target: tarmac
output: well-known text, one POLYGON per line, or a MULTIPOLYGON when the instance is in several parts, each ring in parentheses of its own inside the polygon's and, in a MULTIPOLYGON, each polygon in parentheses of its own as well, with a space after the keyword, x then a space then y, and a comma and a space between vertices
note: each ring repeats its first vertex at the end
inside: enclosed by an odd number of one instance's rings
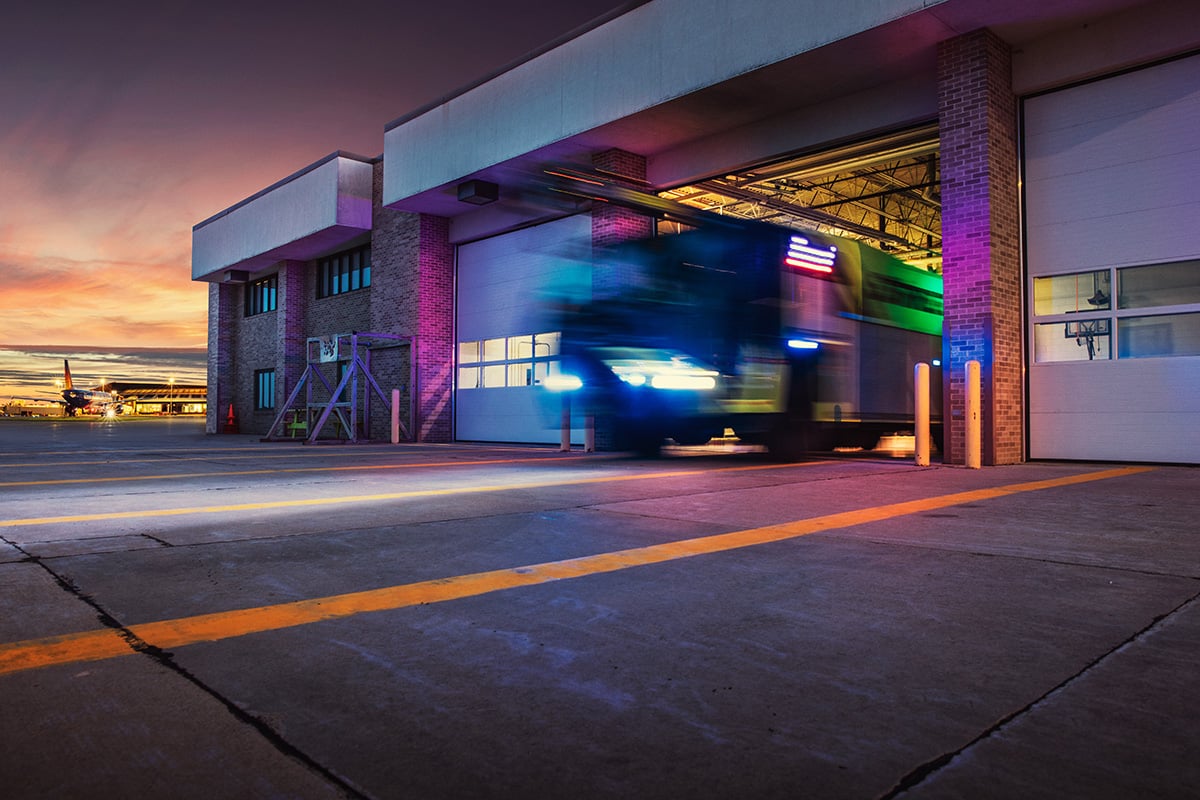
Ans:
POLYGON ((495 445, 302 446, 241 435, 207 436, 197 419, 0 421, 0 786, 6 798, 738 798, 1200 798, 1200 470, 1184 466, 1036 462, 975 470, 865 454, 784 464, 732 447, 677 449, 655 459, 495 445))

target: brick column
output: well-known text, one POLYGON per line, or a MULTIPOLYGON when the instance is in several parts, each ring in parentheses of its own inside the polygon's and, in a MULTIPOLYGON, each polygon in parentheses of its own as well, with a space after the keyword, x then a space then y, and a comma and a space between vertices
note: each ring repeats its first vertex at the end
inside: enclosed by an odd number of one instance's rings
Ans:
POLYGON ((419 220, 418 273, 418 320, 415 332, 418 344, 418 441, 449 442, 452 435, 452 404, 454 355, 453 318, 454 294, 454 250, 449 240, 449 219, 421 213, 419 220))
POLYGON ((207 389, 206 434, 220 433, 227 418, 229 405, 233 396, 233 314, 236 308, 234 300, 238 295, 235 286, 230 284, 209 283, 209 292, 207 358, 207 389))
MULTIPOLYGON (((373 332, 415 337, 415 354, 407 348, 380 351, 372 358, 372 372, 385 390, 401 388, 401 416, 407 424, 407 409, 414 404, 416 420, 409 430, 417 441, 451 442, 454 353, 453 308, 454 249, 449 240, 449 222, 447 218, 388 209, 382 205, 383 160, 376 163, 374 177, 370 327, 373 332), (410 358, 416 358, 416 387, 409 386, 410 358), (410 397, 415 388, 415 404, 410 397)), ((381 414, 372 424, 373 435, 387 435, 386 421, 381 414)))
POLYGON ((284 261, 279 264, 276 324, 279 346, 276 363, 276 410, 280 410, 302 375, 307 365, 306 340, 306 317, 308 294, 306 289, 307 263, 298 261, 284 261))
POLYGON ((938 56, 940 151, 945 307, 943 342, 945 431, 944 462, 960 464, 965 462, 965 362, 978 359, 982 376, 982 461, 989 465, 1016 463, 1023 459, 1024 431, 1018 163, 1016 144, 1016 101, 1011 89, 1011 51, 1006 43, 985 29, 942 42, 938 56))
MULTIPOLYGON (((654 223, 652 218, 608 203, 595 203, 591 212, 593 253, 597 256, 594 263, 592 277, 593 297, 603 297, 627 284, 630 278, 603 258, 603 248, 625 241, 649 237, 653 233, 654 223)), ((611 149, 593 155, 592 162, 594 168, 616 182, 633 189, 646 190, 646 160, 644 156, 617 149, 611 149)), ((598 451, 614 450, 617 446, 616 421, 609 415, 598 415, 595 419, 595 444, 598 451)))
MULTIPOLYGON (((606 246, 629 240, 649 237, 653 232, 653 219, 629 209, 618 207, 608 203, 596 203, 592 210, 592 244, 595 251, 599 252, 606 246)), ((646 159, 642 156, 616 149, 611 149, 592 156, 594 168, 627 187, 645 190, 646 159)), ((593 288, 596 294, 602 295, 612 288, 622 285, 622 276, 608 269, 601 263, 596 265, 593 274, 593 288)))

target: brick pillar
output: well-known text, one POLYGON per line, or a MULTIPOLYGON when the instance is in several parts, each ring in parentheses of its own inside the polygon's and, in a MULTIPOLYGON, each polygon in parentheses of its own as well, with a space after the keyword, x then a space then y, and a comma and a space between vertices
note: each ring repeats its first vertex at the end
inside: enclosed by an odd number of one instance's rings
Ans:
MULTIPOLYGON (((592 277, 593 297, 603 297, 629 283, 629 276, 623 274, 616 266, 606 263, 603 253, 605 247, 625 241, 649 237, 654 231, 653 218, 607 203, 596 203, 591 211, 593 252, 596 256, 592 277)), ((646 158, 642 156, 615 148, 592 155, 592 164, 597 171, 621 184, 634 189, 646 190, 646 158)), ((615 421, 610 415, 595 417, 595 444, 598 451, 612 450, 616 448, 615 421)))
MULTIPOLYGON (((380 351, 372 358, 372 372, 385 390, 401 388, 401 417, 406 420, 408 407, 414 404, 416 420, 409 430, 417 441, 451 442, 454 352, 453 331, 453 282, 454 250, 449 239, 449 219, 389 209, 382 205, 382 160, 375 165, 372 242, 372 275, 370 323, 373 332, 416 337, 415 357, 407 347, 380 351), (416 401, 411 404, 410 361, 416 357, 416 401)), ((373 435, 387 435, 382 414, 378 417, 379 428, 372 424, 373 435)))
POLYGON ((306 315, 308 295, 306 287, 307 262, 285 261, 279 264, 276 324, 279 344, 276 363, 276 410, 280 410, 302 375, 307 365, 306 340, 306 315))
MULTIPOLYGON (((629 240, 649 237, 653 232, 653 219, 629 209, 618 207, 608 203, 596 203, 592 210, 592 243, 594 252, 601 252, 605 246, 629 240)), ((592 161, 595 169, 622 184, 631 188, 645 190, 646 159, 642 156, 616 149, 611 149, 594 155, 592 161)), ((593 273, 593 288, 595 293, 602 296, 609 290, 622 284, 622 276, 598 263, 593 273)))
POLYGON ((982 461, 989 465, 1016 463, 1023 459, 1024 431, 1018 165, 1016 143, 1016 102, 1011 87, 1011 51, 1007 44, 988 30, 980 30, 941 43, 938 55, 939 111, 945 312, 943 334, 945 434, 944 462, 960 464, 965 462, 965 363, 971 359, 981 362, 982 461))
POLYGON ((449 239, 449 219, 421 213, 419 220, 418 277, 418 322, 415 332, 418 339, 418 441, 451 442, 454 352, 453 329, 454 283, 454 250, 449 239))
POLYGON ((206 434, 220 433, 227 418, 229 406, 233 399, 234 382, 233 367, 233 351, 235 299, 238 295, 235 286, 230 284, 209 283, 209 292, 207 358, 207 389, 206 434))

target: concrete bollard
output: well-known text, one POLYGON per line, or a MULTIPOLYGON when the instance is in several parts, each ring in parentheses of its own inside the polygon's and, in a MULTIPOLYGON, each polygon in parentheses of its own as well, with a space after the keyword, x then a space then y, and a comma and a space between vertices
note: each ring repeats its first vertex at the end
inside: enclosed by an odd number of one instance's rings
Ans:
POLYGON ((914 452, 914 458, 916 466, 928 466, 930 462, 930 390, 929 381, 930 369, 928 363, 920 362, 915 365, 914 376, 915 441, 914 452))
POLYGON ((391 397, 391 444, 398 444, 400 439, 399 410, 399 405, 400 393, 399 389, 393 389, 391 397))
POLYGON ((973 360, 966 363, 966 400, 965 417, 966 427, 965 446, 966 466, 973 469, 981 469, 981 448, 982 438, 981 415, 981 373, 980 362, 973 360))
POLYGON ((569 452, 571 448, 571 419, 570 398, 569 393, 563 391, 562 398, 561 425, 560 442, 560 452, 569 452))

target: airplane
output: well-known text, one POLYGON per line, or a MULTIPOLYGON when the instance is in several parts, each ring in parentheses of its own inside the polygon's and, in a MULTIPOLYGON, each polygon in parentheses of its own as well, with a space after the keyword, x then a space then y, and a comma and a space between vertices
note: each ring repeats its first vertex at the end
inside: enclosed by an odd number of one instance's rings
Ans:
POLYGON ((120 414, 123 409, 123 400, 118 394, 97 390, 74 389, 68 360, 64 358, 64 387, 61 393, 63 402, 65 406, 64 413, 68 416, 73 416, 78 412, 89 407, 95 407, 106 413, 120 414))
MULTIPOLYGON (((68 360, 64 358, 64 370, 63 387, 59 398, 14 396, 10 399, 44 404, 55 403, 62 405, 64 415, 72 416, 86 409, 93 409, 108 416, 113 416, 122 412, 124 407, 124 400, 120 395, 100 390, 78 389, 74 387, 68 360)), ((7 413, 20 406, 5 406, 3 410, 7 413)))

